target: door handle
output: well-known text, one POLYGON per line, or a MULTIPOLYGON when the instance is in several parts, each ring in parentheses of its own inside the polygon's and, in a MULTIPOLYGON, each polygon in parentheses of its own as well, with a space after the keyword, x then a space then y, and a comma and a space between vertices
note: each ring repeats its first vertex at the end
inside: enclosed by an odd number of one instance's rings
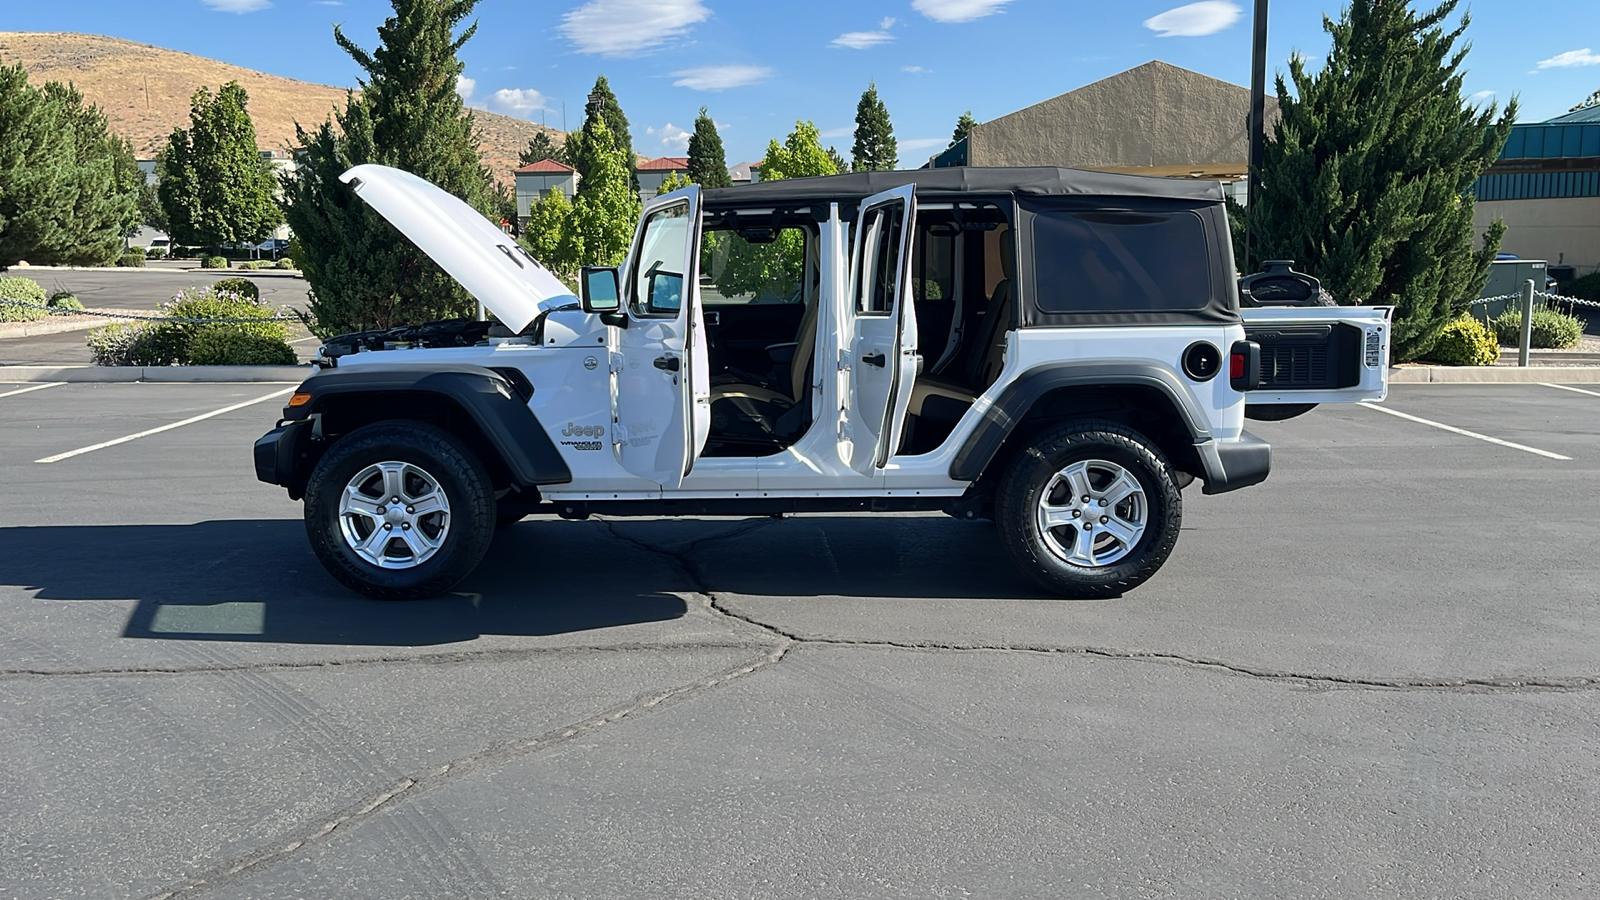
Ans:
POLYGON ((861 357, 861 362, 877 367, 884 367, 886 363, 886 356, 881 352, 869 355, 865 355, 861 357))
POLYGON ((675 357, 667 357, 663 356, 656 359, 652 362, 655 367, 664 371, 677 372, 681 371, 681 364, 679 359, 675 357))

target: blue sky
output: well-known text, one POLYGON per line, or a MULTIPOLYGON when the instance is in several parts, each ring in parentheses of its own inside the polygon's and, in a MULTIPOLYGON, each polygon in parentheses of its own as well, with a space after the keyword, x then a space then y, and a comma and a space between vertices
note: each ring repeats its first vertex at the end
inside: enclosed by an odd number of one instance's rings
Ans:
MULTIPOLYGON (((785 136, 797 119, 811 119, 848 159, 855 105, 869 81, 875 81, 895 123, 902 164, 914 166, 945 146, 957 115, 968 109, 982 122, 1156 58, 1243 85, 1250 67, 1251 0, 1081 2, 1064 0, 821 0, 783 3, 717 0, 484 0, 475 9, 479 32, 461 51, 471 104, 557 126, 577 126, 594 76, 605 73, 629 117, 636 149, 648 155, 680 155, 698 108, 705 104, 721 128, 730 163, 761 158, 768 140, 785 136)), ((156 5, 103 0, 9 5, 0 29, 34 31, 85 31, 156 44, 283 76, 344 87, 354 84, 359 71, 331 39, 332 24, 369 50, 377 43, 375 29, 392 10, 387 0, 164 0, 156 5)), ((1473 6, 1466 91, 1478 103, 1521 95, 1522 121, 1539 121, 1561 113, 1600 87, 1600 4, 1592 0, 1491 1, 1473 6)), ((1273 0, 1269 28, 1269 80, 1296 50, 1319 65, 1328 48, 1320 17, 1338 14, 1337 0, 1273 0)))

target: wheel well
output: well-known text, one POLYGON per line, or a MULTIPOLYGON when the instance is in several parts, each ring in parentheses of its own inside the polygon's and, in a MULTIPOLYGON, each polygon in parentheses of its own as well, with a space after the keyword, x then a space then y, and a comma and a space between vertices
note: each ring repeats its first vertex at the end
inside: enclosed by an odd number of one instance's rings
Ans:
POLYGON ((461 441, 485 465, 497 490, 510 486, 514 481, 511 471, 475 420, 459 403, 444 395, 423 391, 380 391, 382 392, 336 394, 323 398, 316 411, 320 415, 324 451, 341 437, 363 426, 377 422, 399 420, 424 422, 440 428, 461 441))
POLYGON ((994 482, 1016 456, 1042 431, 1064 422, 1086 418, 1104 419, 1124 425, 1146 436, 1157 446, 1175 470, 1197 477, 1204 475, 1202 463, 1182 414, 1170 397, 1156 387, 1134 384, 1087 385, 1055 388, 1038 398, 1009 434, 978 480, 979 489, 988 492, 994 482))

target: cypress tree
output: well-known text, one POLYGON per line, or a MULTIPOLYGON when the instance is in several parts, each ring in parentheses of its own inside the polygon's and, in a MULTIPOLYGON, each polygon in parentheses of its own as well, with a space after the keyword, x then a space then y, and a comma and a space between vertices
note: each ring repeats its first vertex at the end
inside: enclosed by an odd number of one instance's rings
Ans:
POLYGON ((589 175, 580 183, 563 238, 564 244, 559 257, 572 260, 574 268, 585 265, 614 265, 620 263, 629 248, 641 208, 638 192, 629 182, 626 152, 613 141, 604 118, 597 118, 585 126, 584 141, 590 167, 589 175))
POLYGON ((862 95, 858 104, 853 149, 853 171, 893 170, 898 166, 897 147, 888 111, 879 97, 874 83, 869 83, 869 87, 862 95))
POLYGON ((214 96, 203 86, 191 96, 191 129, 177 128, 169 139, 158 193, 176 242, 218 250, 222 244, 260 242, 283 220, 274 198, 275 181, 270 163, 261 157, 247 109, 248 95, 238 83, 229 81, 214 96))
POLYGON ((714 122, 709 115, 706 107, 701 107, 688 143, 688 180, 705 188, 717 188, 730 186, 731 182, 728 173, 723 144, 714 122))
POLYGON ((567 163, 575 168, 579 175, 578 196, 585 192, 584 184, 591 176, 591 171, 596 165, 601 151, 592 145, 597 126, 603 124, 607 137, 607 146, 621 153, 620 157, 629 175, 629 180, 636 195, 639 189, 636 167, 636 156, 632 144, 628 121, 604 74, 598 76, 587 104, 584 124, 577 134, 569 134, 566 139, 567 163))
POLYGON ((475 31, 475 24, 454 37, 456 27, 472 10, 478 0, 390 0, 395 13, 378 29, 380 47, 369 55, 334 27, 334 39, 366 72, 360 97, 348 93, 344 111, 311 132, 297 126, 301 155, 295 176, 284 179, 287 218, 299 241, 301 266, 315 293, 311 306, 318 334, 401 325, 472 314, 473 299, 420 250, 362 202, 337 177, 352 165, 377 162, 415 173, 490 215, 497 211, 489 174, 479 159, 477 129, 454 87, 463 67, 455 54, 475 31))
POLYGON ((1497 157, 1517 114, 1514 98, 1497 120, 1493 104, 1479 111, 1462 100, 1462 65, 1470 45, 1455 46, 1469 24, 1466 15, 1452 31, 1442 27, 1459 0, 1447 0, 1429 12, 1413 13, 1404 0, 1352 0, 1338 22, 1323 20, 1333 42, 1323 70, 1312 76, 1299 55, 1289 61, 1294 95, 1279 76, 1276 86, 1282 116, 1266 149, 1254 205, 1247 212, 1253 258, 1243 261, 1251 272, 1266 258, 1296 259, 1301 269, 1317 276, 1339 302, 1396 305, 1391 354, 1399 362, 1427 353, 1445 323, 1482 289, 1505 226, 1498 222, 1483 235, 1483 249, 1474 252, 1472 184, 1497 157))
POLYGON ((559 149, 545 131, 538 131, 530 141, 526 149, 519 154, 519 166, 525 166, 548 159, 558 159, 559 149))

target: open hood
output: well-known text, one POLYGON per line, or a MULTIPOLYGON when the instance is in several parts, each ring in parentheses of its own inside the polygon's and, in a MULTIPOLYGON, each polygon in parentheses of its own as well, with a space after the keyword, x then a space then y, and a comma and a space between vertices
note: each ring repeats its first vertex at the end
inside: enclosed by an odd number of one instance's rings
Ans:
POLYGON ((483 215, 458 198, 423 179, 402 170, 375 164, 362 164, 347 170, 340 179, 472 294, 508 328, 520 332, 544 309, 578 301, 565 285, 483 215))

